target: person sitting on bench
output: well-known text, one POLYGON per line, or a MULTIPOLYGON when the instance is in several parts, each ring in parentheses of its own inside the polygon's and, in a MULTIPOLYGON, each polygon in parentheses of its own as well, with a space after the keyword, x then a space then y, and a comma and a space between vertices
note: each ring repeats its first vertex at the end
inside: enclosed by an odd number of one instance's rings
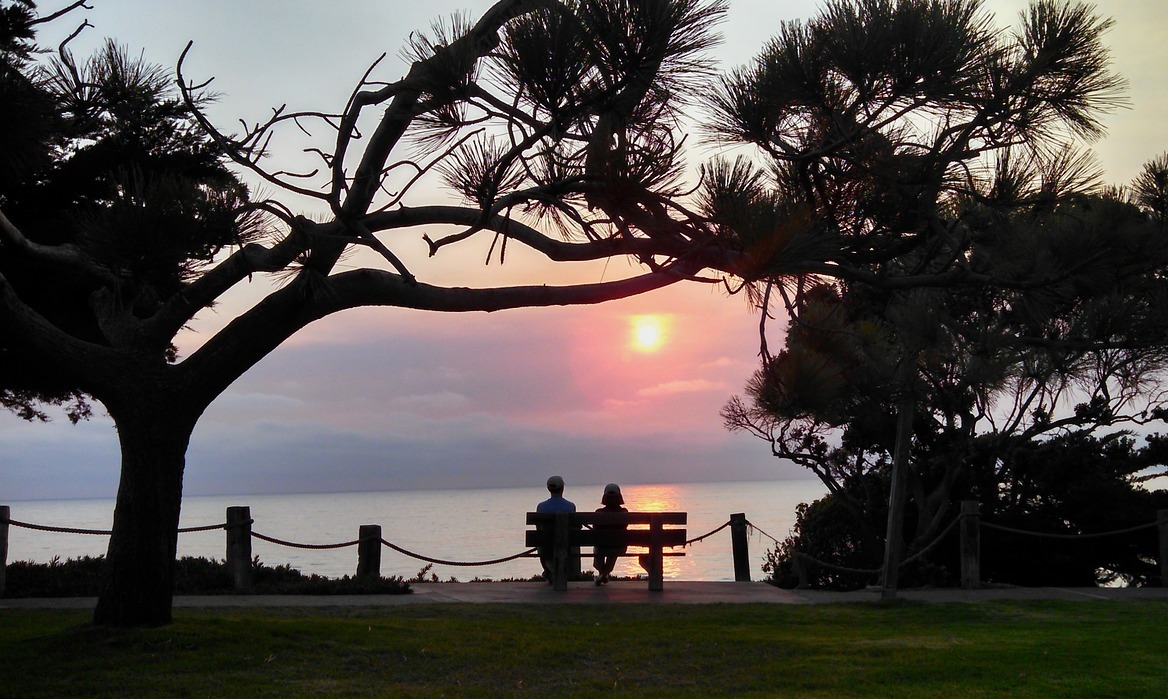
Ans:
MULTIPOLYGON (((537 505, 536 511, 543 513, 576 512, 576 505, 563 497, 565 485, 563 478, 559 476, 553 476, 548 478, 546 486, 551 496, 537 505)), ((540 547, 539 555, 545 578, 550 584, 553 580, 553 569, 554 565, 552 548, 540 547)))
MULTIPOLYGON (((597 572, 594 582, 598 586, 605 584, 609 581, 609 576, 616 564, 619 556, 626 552, 627 547, 609 547, 595 546, 594 551, 594 567, 597 572)), ((605 486, 601 502, 603 506, 595 511, 599 512, 629 512, 626 508, 622 506, 624 502, 619 485, 611 483, 605 486)), ((612 525, 595 524, 593 529, 600 530, 627 530, 627 525, 620 524, 612 525)))

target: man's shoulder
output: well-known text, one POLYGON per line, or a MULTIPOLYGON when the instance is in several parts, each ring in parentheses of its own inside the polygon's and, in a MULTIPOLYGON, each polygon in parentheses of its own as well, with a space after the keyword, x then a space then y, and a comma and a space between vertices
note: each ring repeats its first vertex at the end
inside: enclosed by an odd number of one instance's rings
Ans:
POLYGON ((546 512, 550 513, 561 512, 576 512, 576 506, 571 502, 561 497, 559 498, 550 498, 538 504, 536 510, 538 512, 546 512))

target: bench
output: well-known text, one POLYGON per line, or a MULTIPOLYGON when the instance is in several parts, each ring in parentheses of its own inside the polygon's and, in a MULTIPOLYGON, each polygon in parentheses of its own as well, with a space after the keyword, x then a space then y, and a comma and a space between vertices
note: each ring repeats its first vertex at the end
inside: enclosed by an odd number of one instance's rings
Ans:
POLYGON ((549 513, 527 512, 527 525, 537 527, 526 532, 526 546, 551 550, 553 561, 553 585, 555 590, 566 591, 569 574, 569 561, 573 559, 573 551, 583 547, 602 547, 617 548, 632 546, 648 548, 648 552, 642 560, 647 564, 649 590, 658 591, 663 590, 663 555, 685 555, 681 552, 665 554, 664 548, 683 546, 686 542, 686 529, 676 527, 687 523, 687 512, 601 512, 549 513), (620 529, 621 525, 638 528, 620 529))

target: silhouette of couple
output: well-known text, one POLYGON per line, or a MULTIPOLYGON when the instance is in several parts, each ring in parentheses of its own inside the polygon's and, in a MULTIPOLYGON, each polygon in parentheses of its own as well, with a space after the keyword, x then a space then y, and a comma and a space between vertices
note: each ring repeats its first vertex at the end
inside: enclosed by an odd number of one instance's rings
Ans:
MULTIPOLYGON (((551 496, 537 505, 536 511, 549 513, 576 512, 575 504, 563 497, 564 481, 561 476, 553 476, 547 479, 547 488, 551 496)), ((620 555, 626 553, 626 547, 594 547, 594 556, 593 563, 596 570, 595 584, 599 586, 608 583, 610 575, 620 555)), ((611 483, 605 486, 601 500, 602 507, 598 508, 596 512, 627 512, 619 485, 611 483)), ((545 578, 550 582, 552 578, 553 563, 550 550, 540 550, 540 556, 545 578)), ((596 525, 596 529, 624 530, 627 526, 620 524, 613 525, 596 525)))

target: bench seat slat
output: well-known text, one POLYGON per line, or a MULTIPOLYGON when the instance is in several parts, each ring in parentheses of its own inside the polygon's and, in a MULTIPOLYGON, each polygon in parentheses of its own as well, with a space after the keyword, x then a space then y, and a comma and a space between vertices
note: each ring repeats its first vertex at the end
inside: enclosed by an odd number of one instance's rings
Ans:
MULTIPOLYGON (((571 532, 569 538, 572 546, 597 546, 618 547, 626 545, 632 546, 649 547, 651 540, 650 530, 605 531, 589 530, 585 529, 571 532)), ((547 530, 526 532, 526 546, 531 547, 554 546, 554 532, 547 530)), ((665 547, 683 546, 686 541, 686 529, 663 529, 661 533, 661 545, 665 547)))

